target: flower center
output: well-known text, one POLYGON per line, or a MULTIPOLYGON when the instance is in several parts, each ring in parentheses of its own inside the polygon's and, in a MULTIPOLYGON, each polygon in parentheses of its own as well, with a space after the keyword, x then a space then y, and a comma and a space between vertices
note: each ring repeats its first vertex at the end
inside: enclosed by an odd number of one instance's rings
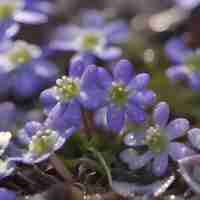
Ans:
POLYGON ((196 54, 189 56, 186 60, 186 66, 188 66, 191 71, 199 71, 200 69, 200 54, 196 54))
POLYGON ((15 10, 16 9, 15 4, 9 3, 2 3, 4 4, 0 4, 0 20, 3 20, 8 18, 11 17, 15 10))
POLYGON ((121 106, 122 106, 127 102, 128 98, 128 92, 126 88, 125 87, 125 86, 117 84, 113 86, 110 92, 110 97, 111 99, 116 105, 121 106))
POLYGON ((32 137, 32 140, 29 146, 29 151, 37 155, 40 155, 48 152, 53 150, 53 147, 56 142, 56 141, 58 137, 58 133, 56 131, 49 129, 45 129, 47 130, 39 131, 37 132, 35 136, 32 137))
POLYGON ((15 51, 11 51, 9 54, 9 60, 14 64, 25 64, 29 62, 31 59, 32 61, 32 56, 30 52, 27 49, 23 48, 15 51))
POLYGON ((57 80, 56 83, 56 92, 57 90, 59 100, 64 101, 68 101, 75 97, 79 94, 80 90, 80 88, 77 82, 77 80, 72 80, 74 79, 64 76, 62 78, 57 80))
POLYGON ((159 129, 154 127, 150 127, 147 131, 147 136, 145 138, 145 143, 152 152, 156 153, 160 153, 165 150, 168 144, 168 141, 166 137, 161 133, 159 129))
POLYGON ((99 37, 96 35, 92 33, 88 33, 86 34, 85 34, 82 40, 82 44, 84 49, 89 50, 90 50, 94 49, 97 45, 99 41, 99 37))

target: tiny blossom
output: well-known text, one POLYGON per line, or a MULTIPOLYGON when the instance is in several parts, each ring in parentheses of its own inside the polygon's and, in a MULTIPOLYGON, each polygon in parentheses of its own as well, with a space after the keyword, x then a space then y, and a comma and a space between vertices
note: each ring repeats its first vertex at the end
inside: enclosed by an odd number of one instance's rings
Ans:
POLYGON ((74 128, 68 129, 62 132, 57 129, 50 128, 43 125, 38 122, 28 122, 23 129, 20 130, 16 138, 19 150, 20 150, 19 153, 14 156, 11 157, 11 160, 28 164, 38 163, 43 161, 49 158, 52 154, 63 146, 65 142, 71 135, 74 131, 75 130, 74 128), (19 145, 20 143, 23 147, 21 150, 19 145))
POLYGON ((33 11, 30 9, 26 9, 27 3, 25 0, 1 0, 0 5, 0 26, 1 30, 0 39, 7 39, 15 35, 19 30, 19 23, 32 24, 37 24, 46 23, 47 21, 47 16, 38 11, 39 12, 33 11))
POLYGON ((200 66, 199 68, 200 62, 200 54, 198 50, 193 50, 187 47, 186 46, 182 38, 175 38, 170 40, 167 44, 165 48, 167 56, 172 60, 172 62, 176 64, 172 66, 167 69, 166 72, 167 77, 173 82, 179 81, 183 81, 185 83, 192 89, 195 91, 199 91, 200 89, 200 66))
POLYGON ((55 33, 51 43, 50 44, 51 49, 58 49, 68 51, 73 51, 77 52, 81 54, 92 55, 99 58, 103 60, 112 60, 118 58, 121 54, 121 49, 113 46, 116 44, 119 44, 127 39, 127 32, 128 34, 127 25, 122 21, 106 22, 105 18, 96 11, 92 10, 83 14, 82 19, 82 26, 73 25, 69 25, 63 26, 58 28, 55 33))
POLYGON ((144 144, 148 149, 148 151, 142 155, 131 155, 128 160, 126 154, 122 153, 121 159, 128 163, 129 167, 132 169, 137 169, 143 167, 153 159, 152 168, 154 174, 158 176, 162 176, 166 171, 168 166, 168 162, 169 156, 175 161, 194 154, 194 151, 185 145, 181 143, 175 142, 174 140, 183 136, 186 134, 189 128, 189 121, 183 118, 178 118, 172 121, 167 124, 169 117, 169 109, 168 104, 164 102, 160 102, 154 109, 153 118, 155 125, 148 128, 144 134, 144 144))
MULTIPOLYGON (((101 91, 96 83, 96 78, 97 67, 93 65, 86 66, 81 60, 77 59, 72 59, 69 69, 69 76, 64 76, 57 80, 55 86, 42 92, 41 97, 41 101, 44 107, 46 113, 49 113, 47 121, 51 124, 52 119, 60 118, 65 119, 68 125, 80 126, 81 122, 81 109, 84 108, 88 110, 93 110, 97 108, 101 104, 103 96, 101 96, 101 91)), ((60 127, 65 126, 64 120, 60 121, 53 120, 57 124, 56 126, 60 127)))
POLYGON ((5 94, 10 95, 11 92, 13 92, 12 96, 13 95, 18 98, 27 98, 31 97, 52 84, 56 79, 58 71, 55 65, 47 61, 42 50, 37 46, 24 41, 18 40, 13 42, 11 41, 6 41, 6 48, 3 49, 0 56, 0 67, 1 65, 0 74, 0 80, 5 87, 6 88, 0 89, 0 95, 4 96, 5 94))
POLYGON ((139 74, 134 76, 133 70, 133 66, 126 60, 120 60, 113 69, 113 77, 105 70, 102 68, 98 69, 99 78, 101 87, 105 89, 104 95, 103 92, 105 102, 104 107, 99 110, 96 114, 97 119, 99 114, 104 110, 102 118, 105 122, 107 127, 115 132, 120 132, 125 124, 125 121, 132 123, 132 122, 142 124, 145 120, 145 108, 154 104, 156 97, 155 93, 151 90, 147 89, 147 86, 150 78, 148 74, 144 73, 139 74))

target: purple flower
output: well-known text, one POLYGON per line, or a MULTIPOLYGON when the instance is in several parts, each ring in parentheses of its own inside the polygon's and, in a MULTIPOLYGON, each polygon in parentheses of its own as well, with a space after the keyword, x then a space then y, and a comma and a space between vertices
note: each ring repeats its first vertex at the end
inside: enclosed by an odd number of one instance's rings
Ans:
POLYGON ((172 62, 176 64, 172 66, 167 69, 166 72, 167 77, 172 81, 172 83, 179 81, 183 81, 185 83, 192 89, 195 91, 199 91, 200 89, 200 71, 199 64, 200 66, 199 52, 186 47, 182 38, 174 38, 169 41, 166 46, 165 50, 167 55, 172 61, 172 62))
POLYGON ((62 26, 57 29, 52 40, 50 44, 50 48, 59 50, 70 51, 74 51, 79 53, 97 57, 103 60, 111 60, 119 58, 121 54, 121 49, 113 46, 113 45, 118 44, 126 40, 128 31, 127 26, 123 21, 106 22, 105 18, 96 11, 92 10, 87 12, 82 15, 82 26, 72 25, 62 26))
POLYGON ((41 97, 41 101, 44 107, 45 112, 48 113, 48 117, 47 121, 51 124, 52 119, 55 126, 62 127, 66 125, 66 124, 71 125, 80 126, 81 122, 81 111, 83 107, 87 110, 93 110, 97 108, 101 104, 103 96, 101 95, 101 91, 96 83, 97 77, 97 67, 93 65, 86 66, 81 60, 75 58, 71 60, 71 63, 69 69, 69 76, 64 76, 56 81, 56 85, 53 87, 42 92, 41 97), (55 120, 57 119, 66 119, 64 120, 55 120))
POLYGON ((13 95, 17 98, 22 99, 31 97, 47 87, 48 87, 54 83, 56 79, 58 71, 56 66, 48 61, 44 58, 42 50, 38 46, 29 44, 23 41, 14 41, 16 42, 7 41, 7 45, 1 53, 0 58, 0 67, 1 65, 0 74, 0 80, 6 89, 0 89, 0 94, 4 95, 6 94, 13 95))
POLYGON ((162 176, 166 172, 168 165, 169 156, 175 161, 191 155, 194 153, 193 151, 183 144, 175 141, 174 140, 183 136, 186 134, 189 128, 189 121, 183 118, 178 118, 168 123, 169 115, 169 108, 168 104, 164 102, 160 102, 155 108, 153 114, 153 118, 155 125, 148 128, 145 133, 144 141, 144 145, 147 145, 148 151, 142 155, 131 155, 128 160, 127 153, 122 153, 121 158, 126 161, 131 169, 137 169, 145 166, 149 161, 153 160, 152 167, 153 173, 157 176, 162 176))
POLYGON ((26 9, 26 1, 24 0, 1 0, 0 5, 0 28, 1 30, 0 39, 7 39, 15 35, 19 30, 19 23, 32 24, 37 24, 46 23, 47 21, 47 16, 43 14, 40 12, 33 11, 26 9))
POLYGON ((53 127, 48 127, 38 122, 28 122, 23 129, 20 130, 18 134, 16 139, 18 146, 18 153, 17 154, 10 157, 10 160, 14 161, 21 162, 28 164, 38 163, 43 161, 49 158, 52 154, 63 146, 65 142, 72 134, 75 130, 73 127, 65 130, 61 131, 53 127), (20 149, 20 145, 24 146, 20 149))
POLYGON ((0 188, 0 199, 5 200, 16 200, 16 195, 13 191, 5 189, 6 188, 0 188))
POLYGON ((100 113, 104 112, 102 117, 104 122, 105 122, 107 127, 115 132, 119 133, 122 129, 126 121, 129 123, 143 123, 145 120, 145 108, 155 103, 156 96, 153 91, 146 89, 150 78, 148 74, 144 73, 139 74, 134 76, 133 67, 127 60, 120 60, 113 69, 113 78, 104 68, 98 68, 99 85, 105 90, 104 95, 103 92, 105 102, 104 104, 105 106, 97 112, 96 117, 97 119, 99 114, 100 113))

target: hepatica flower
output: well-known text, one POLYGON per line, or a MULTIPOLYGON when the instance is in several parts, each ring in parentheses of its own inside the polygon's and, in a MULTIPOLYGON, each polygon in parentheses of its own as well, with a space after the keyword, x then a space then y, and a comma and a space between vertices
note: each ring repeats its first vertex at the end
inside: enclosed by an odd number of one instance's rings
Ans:
POLYGON ((0 39, 4 39, 7 38, 7 39, 15 35, 19 30, 19 23, 33 24, 37 24, 46 23, 47 21, 47 16, 39 12, 34 12, 30 10, 26 9, 26 1, 24 0, 1 0, 0 5, 0 26, 1 30, 0 39))
POLYGON ((166 46, 166 53, 169 57, 175 64, 166 70, 166 74, 169 79, 173 82, 180 81, 182 81, 192 89, 195 91, 199 91, 200 89, 200 54, 198 50, 196 50, 196 51, 186 47, 183 40, 180 38, 175 38, 168 42, 166 46))
POLYGON ((92 55, 99 58, 103 60, 112 60, 118 58, 121 54, 121 49, 114 46, 114 45, 118 44, 126 40, 128 32, 126 24, 122 21, 106 22, 106 19, 96 11, 92 10, 85 13, 81 16, 82 23, 80 26, 76 25, 71 25, 59 27, 55 33, 51 43, 50 42, 50 47, 54 49, 69 51, 74 51, 81 54, 87 54, 92 55))
POLYGON ((11 161, 9 159, 7 155, 6 156, 6 152, 9 147, 12 136, 13 135, 9 132, 0 132, 0 179, 2 179, 8 176, 13 172, 15 168, 15 164, 11 161))
POLYGON ((69 76, 64 76, 56 81, 56 85, 49 89, 42 92, 41 97, 41 102, 43 103, 46 113, 49 113, 48 117, 47 122, 51 124, 51 119, 56 125, 54 126, 62 127, 66 125, 66 124, 71 125, 80 126, 81 122, 81 111, 83 107, 87 110, 92 110, 96 109, 100 105, 102 101, 103 95, 100 95, 101 91, 96 83, 97 77, 97 67, 93 65, 86 66, 81 60, 73 59, 71 62, 69 69, 69 76), (64 119, 62 120, 53 120, 55 119, 64 119))
POLYGON ((151 105, 155 102, 156 97, 155 93, 147 88, 148 83, 150 78, 148 74, 144 73, 139 74, 134 76, 133 70, 133 66, 126 60, 120 60, 113 69, 113 78, 107 71, 102 68, 99 68, 99 75, 100 83, 105 91, 104 98, 105 96, 105 106, 97 112, 97 116, 103 110, 105 114, 105 119, 107 127, 115 132, 119 133, 122 129, 125 124, 125 121, 137 123, 142 124, 145 120, 145 108, 151 105))
POLYGON ((6 48, 1 52, 0 59, 0 64, 1 68, 0 71, 0 79, 5 87, 0 91, 2 95, 6 93, 13 93, 14 96, 18 98, 28 98, 36 94, 50 85, 55 81, 58 73, 57 69, 55 65, 47 61, 44 57, 42 50, 38 46, 30 44, 24 41, 14 41, 16 42, 7 41, 6 48))
POLYGON ((142 155, 131 155, 127 158, 128 153, 121 153, 121 159, 128 163, 129 167, 132 169, 137 169, 145 166, 149 161, 153 160, 152 165, 152 169, 154 174, 158 176, 162 176, 166 171, 168 166, 169 156, 175 161, 191 155, 195 152, 183 144, 175 141, 175 139, 179 138, 185 135, 189 128, 189 121, 183 118, 178 118, 168 123, 169 115, 169 109, 168 105, 164 102, 160 102, 155 108, 153 114, 154 126, 150 126, 146 131, 144 139, 144 144, 147 147, 148 151, 142 155))
POLYGON ((47 127, 43 125, 38 122, 29 122, 25 125, 24 129, 20 130, 17 136, 17 140, 18 142, 22 147, 20 153, 15 156, 12 157, 12 160, 25 163, 28 164, 38 163, 43 161, 47 159, 56 151, 62 147, 66 140, 70 137, 74 130, 73 128, 69 129, 64 130, 66 131, 61 132, 60 130, 52 128, 47 127))

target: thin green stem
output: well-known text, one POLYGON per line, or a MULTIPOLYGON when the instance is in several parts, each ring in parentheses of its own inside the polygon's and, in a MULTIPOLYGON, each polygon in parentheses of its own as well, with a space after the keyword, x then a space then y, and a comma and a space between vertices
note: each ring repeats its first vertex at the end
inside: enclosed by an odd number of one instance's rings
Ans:
POLYGON ((112 176, 109 168, 104 158, 101 153, 93 148, 89 148, 89 152, 90 150, 97 158, 102 165, 106 173, 108 180, 108 184, 109 182, 110 187, 112 187, 112 176))

